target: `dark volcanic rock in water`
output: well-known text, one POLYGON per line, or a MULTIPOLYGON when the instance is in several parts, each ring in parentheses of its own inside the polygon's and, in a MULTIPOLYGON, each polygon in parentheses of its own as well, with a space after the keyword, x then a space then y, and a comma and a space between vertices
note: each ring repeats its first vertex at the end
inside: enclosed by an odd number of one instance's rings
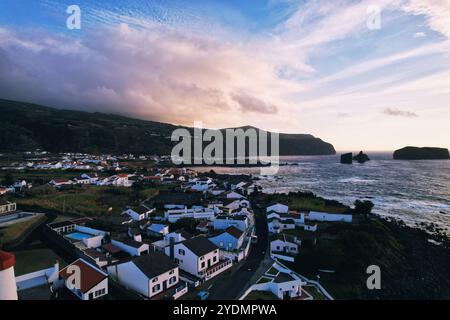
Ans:
POLYGON ((409 146, 395 151, 393 155, 393 159, 404 160, 429 160, 446 159, 450 159, 450 155, 448 149, 443 148, 425 147, 422 148, 418 147, 413 147, 409 146))
POLYGON ((359 163, 363 163, 370 160, 370 158, 365 154, 361 151, 360 150, 359 154, 353 157, 353 160, 357 161, 359 163))
POLYGON ((352 164, 353 158, 353 154, 351 153, 345 153, 347 154, 343 154, 342 153, 340 162, 343 164, 352 164))

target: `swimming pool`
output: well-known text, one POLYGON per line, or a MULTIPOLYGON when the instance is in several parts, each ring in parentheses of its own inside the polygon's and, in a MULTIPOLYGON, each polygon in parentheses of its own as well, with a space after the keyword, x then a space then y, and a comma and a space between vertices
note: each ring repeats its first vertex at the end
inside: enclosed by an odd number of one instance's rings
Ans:
POLYGON ((67 237, 74 240, 81 240, 79 241, 89 238, 93 236, 88 234, 77 232, 73 232, 75 233, 72 233, 65 236, 67 237))

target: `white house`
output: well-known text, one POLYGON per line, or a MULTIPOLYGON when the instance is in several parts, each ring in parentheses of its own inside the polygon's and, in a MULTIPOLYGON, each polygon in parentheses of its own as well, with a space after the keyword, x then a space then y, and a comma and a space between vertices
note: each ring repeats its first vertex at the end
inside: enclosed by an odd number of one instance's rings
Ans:
POLYGON ((97 299, 108 294, 108 275, 97 267, 89 263, 83 259, 79 259, 62 269, 59 273, 60 279, 71 292, 81 300, 90 300, 97 299), (79 281, 74 281, 73 274, 77 274, 79 277, 79 281))
POLYGON ((270 204, 266 209, 266 213, 268 213, 272 211, 279 213, 288 213, 289 209, 289 207, 280 203, 270 204))
POLYGON ((113 240, 110 242, 115 246, 130 254, 132 256, 139 256, 141 255, 149 252, 149 245, 145 243, 139 242, 129 239, 121 241, 113 240))
MULTIPOLYGON (((135 258, 133 260, 113 265, 107 267, 108 274, 122 285, 148 298, 153 298, 158 295, 162 296, 168 289, 175 288, 179 282, 179 269, 176 263, 164 254, 159 252, 156 252, 135 258)), ((180 296, 176 290, 170 296, 177 299, 180 296)))
POLYGON ((312 221, 319 221, 338 222, 352 222, 352 215, 350 214, 333 214, 321 212, 312 211, 307 215, 307 219, 311 220, 312 221))
POLYGON ((149 218, 151 214, 155 211, 155 208, 150 209, 146 207, 141 205, 142 206, 131 208, 126 209, 122 214, 125 214, 129 216, 135 221, 140 221, 149 218))
POLYGON ((219 248, 204 236, 197 236, 176 244, 171 245, 165 248, 165 254, 174 259, 181 269, 201 279, 208 280, 224 271, 232 266, 232 261, 230 260, 220 261, 219 256, 219 248))
POLYGON ((8 213, 16 211, 16 203, 9 202, 2 199, 0 199, 0 215, 4 214, 8 214, 8 213))
POLYGON ((288 230, 295 229, 296 225, 294 220, 292 219, 283 219, 283 220, 276 217, 272 217, 267 220, 268 228, 269 233, 280 233, 285 230, 288 230))
POLYGON ((226 208, 231 211, 234 210, 236 210, 240 208, 250 208, 250 203, 247 199, 243 198, 242 198, 232 201, 224 206, 226 208))
POLYGON ((233 226, 245 232, 248 229, 249 225, 249 219, 244 215, 226 216, 228 215, 218 215, 213 221, 213 226, 214 230, 223 230, 233 226))
POLYGON ((74 179, 75 183, 80 184, 95 184, 97 183, 99 179, 98 176, 92 175, 90 175, 85 173, 81 175, 81 176, 74 179))
POLYGON ((73 184, 73 181, 66 179, 54 179, 50 181, 49 184, 53 185, 55 187, 63 186, 65 185, 69 185, 73 184))
POLYGON ((271 292, 280 299, 297 299, 302 298, 306 300, 313 298, 310 296, 304 298, 302 297, 305 292, 302 289, 303 282, 301 278, 296 274, 290 270, 281 266, 277 261, 271 268, 277 272, 273 275, 266 273, 263 277, 266 281, 255 284, 251 287, 252 290, 257 291, 267 291, 271 292))
POLYGON ((127 187, 131 187, 132 186, 134 181, 130 180, 129 179, 130 175, 128 174, 119 174, 112 177, 112 185, 117 186, 127 187))
POLYGON ((158 236, 163 236, 169 233, 169 226, 163 224, 151 223, 147 228, 147 230, 150 234, 158 236))
POLYGON ((221 249, 228 251, 235 251, 239 250, 242 246, 244 239, 244 232, 241 230, 233 226, 231 226, 223 231, 217 235, 211 237, 208 239, 221 249))
POLYGON ((170 223, 174 223, 180 219, 184 218, 203 219, 212 220, 215 216, 216 212, 213 208, 195 207, 189 209, 185 206, 184 209, 170 209, 165 211, 165 219, 169 221, 170 223))
POLYGON ((226 198, 229 199, 244 199, 246 198, 242 195, 236 192, 232 192, 234 191, 226 193, 226 198))
POLYGON ((49 228, 58 233, 62 233, 71 232, 75 230, 76 224, 72 221, 61 221, 59 222, 51 223, 47 225, 49 228))
POLYGON ((273 238, 273 239, 270 243, 270 252, 272 257, 276 257, 285 260, 293 262, 294 261, 294 257, 298 252, 301 241, 296 237, 289 236, 284 234, 281 234, 273 238))
POLYGON ((287 213, 279 213, 275 211, 271 211, 266 215, 267 219, 270 219, 275 218, 283 222, 288 220, 293 221, 296 226, 303 226, 305 222, 305 217, 304 213, 291 212, 287 213))
POLYGON ((172 232, 165 235, 164 235, 163 239, 152 243, 152 246, 158 251, 165 251, 165 248, 169 246, 172 241, 175 244, 186 240, 192 237, 192 235, 184 231, 175 231, 177 232, 172 232))
POLYGON ((213 184, 211 179, 209 178, 205 178, 207 179, 194 179, 193 181, 189 182, 189 187, 191 190, 198 191, 200 192, 209 190, 211 188, 215 187, 215 184, 213 184))

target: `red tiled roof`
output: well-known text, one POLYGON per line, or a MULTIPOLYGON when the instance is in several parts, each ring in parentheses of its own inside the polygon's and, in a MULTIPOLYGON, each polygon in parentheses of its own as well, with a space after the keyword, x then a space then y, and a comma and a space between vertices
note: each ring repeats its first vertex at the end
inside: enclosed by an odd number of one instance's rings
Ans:
MULTIPOLYGON (((77 265, 80 269, 80 274, 81 278, 80 289, 81 292, 85 293, 87 292, 106 278, 108 276, 101 272, 96 268, 90 265, 83 260, 79 259, 69 265, 77 265)), ((67 273, 67 267, 59 271, 59 275, 66 281, 72 274, 67 273)))
POLYGON ((15 256, 12 254, 4 251, 0 251, 0 271, 8 269, 11 267, 13 267, 15 263, 15 256))
POLYGON ((52 180, 56 183, 65 183, 70 181, 66 179, 65 179, 54 179, 52 180))
POLYGON ((233 226, 230 226, 230 227, 226 229, 227 234, 228 233, 237 239, 239 239, 243 234, 243 232, 239 229, 233 226))

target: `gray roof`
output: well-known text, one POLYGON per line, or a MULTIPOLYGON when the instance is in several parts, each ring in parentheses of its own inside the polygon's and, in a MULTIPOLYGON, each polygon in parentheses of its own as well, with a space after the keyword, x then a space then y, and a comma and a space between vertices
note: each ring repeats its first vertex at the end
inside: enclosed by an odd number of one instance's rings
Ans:
POLYGON ((169 257, 164 254, 160 252, 156 252, 140 256, 131 261, 150 279, 165 273, 169 271, 178 267, 176 263, 172 261, 169 257))
POLYGON ((223 220, 229 219, 230 220, 239 220, 243 221, 247 219, 248 218, 244 215, 236 215, 232 216, 224 215, 219 215, 215 218, 221 220, 223 220))
POLYGON ((198 237, 194 237, 182 242, 185 246, 195 254, 198 256, 202 256, 213 251, 217 249, 219 249, 216 245, 205 237, 203 236, 196 236, 198 237))

